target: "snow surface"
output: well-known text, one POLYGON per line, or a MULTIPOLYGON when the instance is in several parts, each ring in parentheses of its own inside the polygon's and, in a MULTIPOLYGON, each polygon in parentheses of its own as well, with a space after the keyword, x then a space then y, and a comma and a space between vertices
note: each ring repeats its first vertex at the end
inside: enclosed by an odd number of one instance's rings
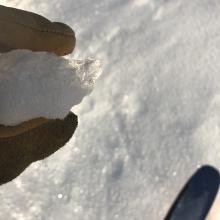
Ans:
POLYGON ((92 91, 95 81, 101 72, 101 66, 99 61, 90 59, 84 60, 70 60, 58 57, 56 55, 43 52, 33 52, 26 50, 15 50, 1 55, 0 56, 0 99, 1 103, 0 112, 0 124, 9 125, 15 125, 28 120, 40 117, 51 119, 63 119, 69 112, 72 107, 80 103, 84 97, 92 91))
MULTIPOLYGON (((189 1, 175 0, 78 0, 2 0, 2 4, 14 6, 43 14, 51 19, 66 22, 76 30, 77 44, 74 58, 92 56, 104 61, 104 72, 97 82, 96 87, 91 95, 85 99, 79 107, 72 109, 79 115, 79 126, 74 136, 65 147, 46 160, 32 164, 17 180, 0 187, 1 196, 0 219, 51 220, 124 220, 163 219, 174 198, 184 183, 199 165, 210 163, 220 169, 220 83, 220 12, 220 2, 216 0, 193 0, 189 1)), ((219 219, 219 212, 215 212, 209 219, 219 219)))

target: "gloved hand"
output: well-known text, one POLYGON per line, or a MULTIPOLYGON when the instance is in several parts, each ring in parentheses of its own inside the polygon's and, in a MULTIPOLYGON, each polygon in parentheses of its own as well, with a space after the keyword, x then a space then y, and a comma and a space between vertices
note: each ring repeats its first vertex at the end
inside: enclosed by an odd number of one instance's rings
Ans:
MULTIPOLYGON (((52 120, 39 118, 28 121, 16 126, 8 126, 0 125, 0 185, 14 179, 28 167, 32 162, 43 159, 52 154, 64 145, 72 136, 77 126, 77 116, 70 112, 66 118, 62 120, 52 120)), ((34 51, 44 51, 53 52, 59 55, 65 55, 72 52, 75 46, 75 35, 71 28, 64 24, 60 23, 53 23, 41 16, 28 12, 16 9, 0 6, 0 53, 6 52, 15 49, 28 49, 34 51)))
POLYGON ((5 7, 0 5, 0 52, 6 52, 15 49, 28 49, 34 51, 44 51, 53 52, 59 56, 67 55, 72 52, 75 46, 76 41, 74 32, 68 25, 58 22, 52 22, 41 16, 33 13, 13 8, 5 7))

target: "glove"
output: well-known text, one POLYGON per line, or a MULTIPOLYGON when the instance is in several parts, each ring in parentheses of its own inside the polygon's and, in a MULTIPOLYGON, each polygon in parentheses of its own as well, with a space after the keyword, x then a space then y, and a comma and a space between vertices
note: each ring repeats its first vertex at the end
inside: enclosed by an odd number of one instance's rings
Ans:
MULTIPOLYGON (((16 126, 8 126, 0 125, 0 185, 14 179, 20 174, 33 162, 46 158, 66 144, 72 136, 77 126, 77 116, 70 112, 63 120, 51 120, 43 118, 39 118, 28 121, 16 126)), ((16 49, 28 49, 34 51, 43 51, 52 52, 60 56, 65 55, 72 52, 75 46, 75 36, 73 30, 66 25, 58 22, 53 23, 43 17, 36 14, 12 8, 0 6, 0 51, 1 53, 16 49)))
POLYGON ((72 136, 77 126, 77 116, 72 113, 69 113, 64 120, 49 120, 45 123, 34 128, 26 131, 18 135, 13 136, 5 138, 0 138, 0 184, 2 184, 12 180, 20 174, 33 162, 44 159, 52 154, 62 147, 72 136))
POLYGON ((58 22, 52 22, 41 16, 33 13, 13 8, 5 7, 0 5, 0 52, 6 52, 15 49, 28 49, 34 51, 42 51, 53 52, 59 56, 67 55, 72 52, 75 46, 76 41, 74 31, 70 27, 65 24, 58 22))

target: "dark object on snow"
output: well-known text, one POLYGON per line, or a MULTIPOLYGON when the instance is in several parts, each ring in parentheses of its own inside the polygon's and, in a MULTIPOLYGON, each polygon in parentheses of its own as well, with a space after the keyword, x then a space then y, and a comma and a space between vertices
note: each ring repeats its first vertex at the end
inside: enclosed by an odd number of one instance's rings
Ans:
POLYGON ((184 187, 169 211, 167 216, 166 216, 165 220, 204 220, 206 217, 212 205, 217 194, 219 188, 220 180, 219 172, 214 168, 210 166, 204 166, 198 170, 189 180, 184 187))
POLYGON ((58 150, 67 143, 72 136, 78 124, 76 114, 70 113, 62 120, 49 120, 45 123, 33 129, 27 131, 23 133, 12 137, 4 138, 0 138, 0 185, 7 182, 11 181, 24 171, 31 163, 45 158, 49 156, 58 150))

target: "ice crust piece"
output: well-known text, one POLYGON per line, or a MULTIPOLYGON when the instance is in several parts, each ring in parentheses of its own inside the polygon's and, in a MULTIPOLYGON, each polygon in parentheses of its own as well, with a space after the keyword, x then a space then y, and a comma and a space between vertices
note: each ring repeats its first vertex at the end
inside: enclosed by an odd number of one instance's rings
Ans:
POLYGON ((59 118, 61 119, 65 117, 73 106, 79 104, 86 95, 90 94, 93 89, 95 81, 101 73, 100 61, 90 59, 82 60, 70 60, 56 56, 56 55, 43 52, 36 52, 34 53, 28 50, 15 50, 8 53, 2 54, 0 56, 0 124, 7 125, 16 125, 20 123, 34 118, 43 117, 51 119, 59 118))

